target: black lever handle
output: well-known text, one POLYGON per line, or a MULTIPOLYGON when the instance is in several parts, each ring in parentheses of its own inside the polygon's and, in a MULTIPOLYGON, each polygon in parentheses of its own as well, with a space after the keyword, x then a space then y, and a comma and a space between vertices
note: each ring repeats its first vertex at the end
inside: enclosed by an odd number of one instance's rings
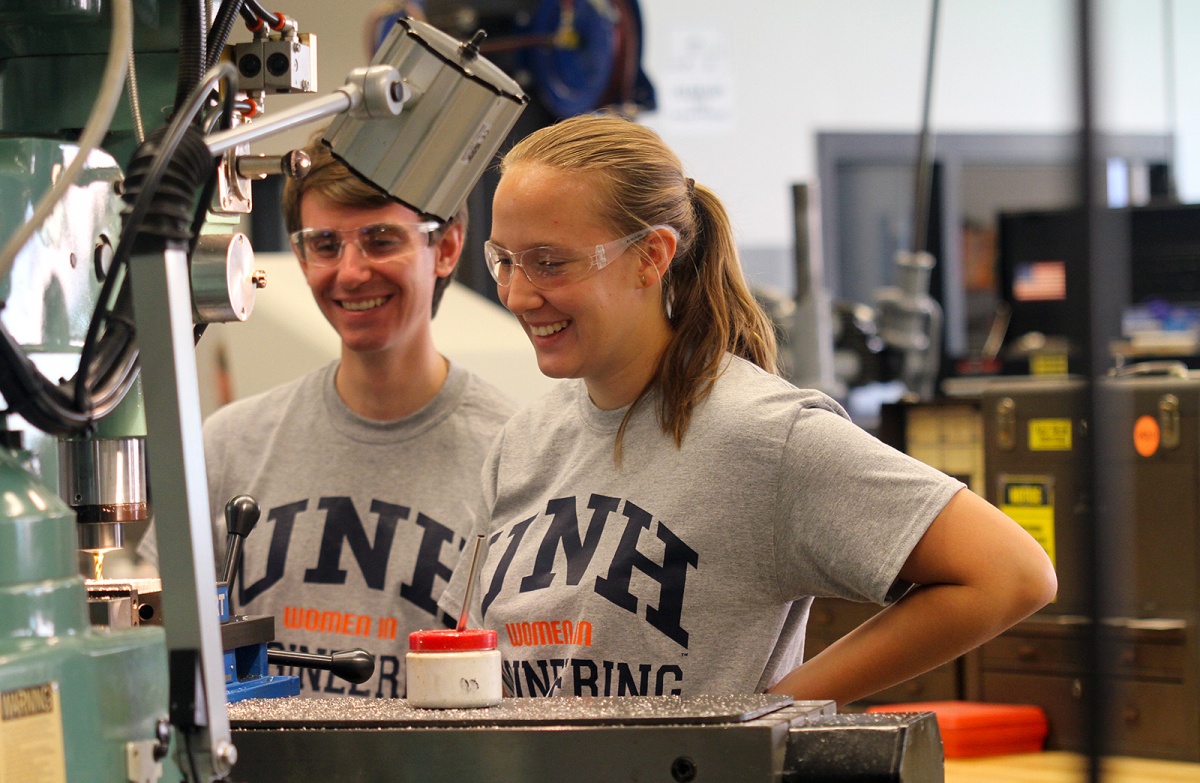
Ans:
POLYGON ((296 666, 329 671, 335 676, 352 683, 358 684, 366 681, 373 675, 375 668, 375 656, 362 649, 355 649, 336 651, 330 655, 295 652, 268 648, 267 655, 269 664, 296 666))
POLYGON ((258 503, 253 497, 243 494, 234 497, 225 506, 224 514, 228 533, 226 555, 220 581, 232 587, 232 581, 240 562, 244 540, 253 529, 260 517, 261 511, 258 503))

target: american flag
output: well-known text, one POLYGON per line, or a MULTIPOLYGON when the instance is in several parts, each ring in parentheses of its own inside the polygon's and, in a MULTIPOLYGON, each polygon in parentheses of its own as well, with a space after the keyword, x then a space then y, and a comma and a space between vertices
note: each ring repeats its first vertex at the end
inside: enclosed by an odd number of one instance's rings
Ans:
POLYGON ((1035 301, 1053 301, 1066 299, 1066 287, 1065 262, 1060 260, 1054 261, 1038 261, 1019 264, 1015 270, 1012 291, 1015 300, 1024 302, 1035 301))

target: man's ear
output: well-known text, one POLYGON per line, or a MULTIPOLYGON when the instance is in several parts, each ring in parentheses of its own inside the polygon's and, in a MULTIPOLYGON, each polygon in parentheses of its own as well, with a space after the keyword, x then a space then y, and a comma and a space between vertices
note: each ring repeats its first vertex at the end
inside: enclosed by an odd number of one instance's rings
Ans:
POLYGON ((438 277, 447 277, 452 274, 460 258, 463 249, 465 238, 465 232, 462 224, 458 222, 453 222, 443 230, 441 237, 434 245, 437 255, 435 263, 435 272, 438 277))

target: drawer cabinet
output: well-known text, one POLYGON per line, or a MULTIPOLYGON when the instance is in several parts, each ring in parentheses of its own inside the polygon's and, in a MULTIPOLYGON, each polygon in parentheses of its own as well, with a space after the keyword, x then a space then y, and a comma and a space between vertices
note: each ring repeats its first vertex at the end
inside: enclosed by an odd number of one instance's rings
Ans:
MULTIPOLYGON (((1107 690, 1105 701, 1106 748, 1110 754, 1200 761, 1200 710, 1197 706, 1197 673, 1187 662, 1195 659, 1195 624, 1175 618, 1150 621, 1114 620, 1106 624, 1101 635, 1103 685, 1107 690)), ((1088 636, 1085 624, 1053 618, 1027 620, 981 648, 977 690, 978 698, 986 701, 1037 704, 1046 711, 1050 726, 1047 749, 1085 751, 1083 648, 1088 636)))

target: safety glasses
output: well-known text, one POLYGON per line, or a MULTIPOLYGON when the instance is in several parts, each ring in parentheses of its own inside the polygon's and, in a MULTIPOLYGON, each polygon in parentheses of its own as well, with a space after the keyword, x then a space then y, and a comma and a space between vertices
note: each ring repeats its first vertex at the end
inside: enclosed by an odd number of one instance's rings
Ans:
POLYGON ((405 260, 428 243, 428 235, 437 230, 440 224, 435 220, 410 223, 378 223, 351 229, 305 228, 290 234, 290 240, 303 261, 318 266, 335 266, 340 262, 345 246, 350 243, 354 244, 364 258, 373 263, 385 263, 405 260))
POLYGON ((633 233, 607 243, 595 245, 591 252, 587 250, 572 251, 542 246, 519 251, 510 251, 488 240, 484 244, 485 262, 492 276, 500 286, 506 287, 511 284, 514 268, 520 268, 533 286, 544 291, 562 287, 586 278, 602 269, 625 252, 627 248, 660 229, 674 230, 664 225, 656 225, 633 233))

